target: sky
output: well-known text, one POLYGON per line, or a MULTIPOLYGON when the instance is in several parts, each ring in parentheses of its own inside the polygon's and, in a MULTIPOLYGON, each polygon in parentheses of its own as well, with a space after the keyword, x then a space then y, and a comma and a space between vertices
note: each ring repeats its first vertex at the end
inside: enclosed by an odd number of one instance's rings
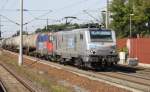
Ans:
MULTIPOLYGON (((46 24, 47 23, 46 19, 48 19, 48 24, 56 24, 65 23, 64 17, 69 16, 74 16, 78 18, 74 20, 73 19, 72 23, 86 23, 95 22, 95 19, 90 16, 86 13, 84 12, 85 10, 91 15, 99 20, 101 20, 101 11, 106 10, 106 0, 24 0, 24 24, 27 23, 24 26, 24 30, 29 32, 30 33, 34 32, 37 28, 43 28, 46 24)), ((1 18, 1 25, 2 37, 4 37, 4 38, 12 36, 18 29, 19 31, 19 26, 15 24, 18 23, 19 25, 20 19, 20 14, 19 9, 20 5, 20 0, 0 0, 0 15, 2 15, 1 18)))

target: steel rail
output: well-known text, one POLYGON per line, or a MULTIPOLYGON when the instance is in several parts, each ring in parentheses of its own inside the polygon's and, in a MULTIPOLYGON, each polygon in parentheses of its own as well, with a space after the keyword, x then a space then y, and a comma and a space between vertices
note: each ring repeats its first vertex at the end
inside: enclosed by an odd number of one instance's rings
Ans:
POLYGON ((3 81, 0 79, 0 85, 3 91, 3 92, 7 92, 7 90, 5 86, 4 85, 3 81))
MULTIPOLYGON (((6 70, 16 79, 17 79, 17 81, 21 83, 21 84, 31 92, 35 92, 33 88, 31 87, 24 81, 20 78, 13 72, 4 65, 0 63, 1 66, 6 70)), ((7 92, 7 91, 6 90, 6 92, 7 92)))

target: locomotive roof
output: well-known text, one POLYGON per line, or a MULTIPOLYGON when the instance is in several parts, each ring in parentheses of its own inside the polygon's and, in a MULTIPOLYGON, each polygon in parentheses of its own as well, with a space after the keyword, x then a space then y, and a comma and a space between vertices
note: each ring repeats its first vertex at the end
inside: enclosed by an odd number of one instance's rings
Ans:
MULTIPOLYGON (((66 30, 59 31, 58 33, 62 32, 66 32, 75 31, 73 32, 80 31, 92 31, 96 30, 103 31, 112 31, 108 29, 93 28, 81 28, 79 29, 66 30)), ((57 33, 57 32, 56 31, 56 33, 57 33)))

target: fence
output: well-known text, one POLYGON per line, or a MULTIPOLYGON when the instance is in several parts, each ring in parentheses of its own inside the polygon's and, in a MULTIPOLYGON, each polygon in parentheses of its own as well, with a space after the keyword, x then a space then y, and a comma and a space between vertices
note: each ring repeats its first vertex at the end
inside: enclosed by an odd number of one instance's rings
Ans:
POLYGON ((130 55, 129 57, 138 58, 140 62, 140 63, 149 64, 150 64, 150 38, 136 38, 134 39, 130 39, 130 41, 129 41, 126 39, 121 39, 117 40, 117 45, 118 49, 123 49, 121 48, 127 47, 127 41, 129 45, 128 48, 130 48, 130 53, 129 51, 130 55))

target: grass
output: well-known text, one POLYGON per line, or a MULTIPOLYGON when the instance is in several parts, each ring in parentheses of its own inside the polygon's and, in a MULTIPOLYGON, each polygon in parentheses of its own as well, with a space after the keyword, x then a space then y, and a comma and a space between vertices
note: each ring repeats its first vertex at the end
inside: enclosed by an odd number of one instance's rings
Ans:
POLYGON ((0 62, 5 63, 7 66, 15 71, 20 75, 27 79, 32 81, 37 84, 43 87, 50 92, 70 92, 73 90, 69 89, 71 88, 65 87, 62 85, 58 84, 56 80, 54 80, 49 77, 48 76, 46 73, 42 74, 39 74, 39 70, 35 68, 27 67, 23 66, 25 67, 19 67, 17 63, 17 59, 12 56, 11 56, 4 52, 4 54, 3 52, 1 56, 0 54, 0 62))

